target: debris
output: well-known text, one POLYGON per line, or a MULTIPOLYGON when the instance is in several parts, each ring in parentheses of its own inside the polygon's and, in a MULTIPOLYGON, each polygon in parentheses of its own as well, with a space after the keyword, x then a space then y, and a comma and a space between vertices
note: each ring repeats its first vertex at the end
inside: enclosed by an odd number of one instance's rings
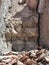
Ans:
POLYGON ((17 64, 18 65, 26 65, 22 63, 23 62, 18 61, 17 64))
POLYGON ((8 53, 10 54, 5 54, 2 56, 0 56, 0 60, 1 64, 2 65, 3 62, 3 65, 7 65, 5 64, 10 65, 14 65, 12 64, 17 65, 46 65, 44 64, 48 65, 47 64, 49 65, 49 51, 45 49, 41 49, 39 50, 32 50, 28 51, 16 52, 12 51, 8 53))
POLYGON ((45 57, 46 62, 48 62, 49 64, 49 56, 45 57))

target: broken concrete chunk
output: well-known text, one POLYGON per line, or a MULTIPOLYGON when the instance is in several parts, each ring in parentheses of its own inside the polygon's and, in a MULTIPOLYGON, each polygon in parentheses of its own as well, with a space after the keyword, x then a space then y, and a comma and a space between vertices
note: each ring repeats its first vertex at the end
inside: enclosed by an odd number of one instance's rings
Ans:
POLYGON ((27 65, 32 65, 33 63, 34 62, 30 59, 27 59, 26 64, 27 65))
POLYGON ((27 65, 37 65, 37 62, 32 59, 27 59, 26 64, 27 65))
POLYGON ((49 64, 49 56, 46 56, 45 58, 46 62, 48 62, 49 64))
POLYGON ((23 62, 18 61, 17 64, 18 65, 26 65, 22 63, 23 62))
POLYGON ((41 61, 45 56, 45 54, 43 53, 35 60, 37 61, 41 61))
POLYGON ((29 52, 31 53, 30 57, 32 57, 36 58, 36 54, 33 50, 29 52))
POLYGON ((2 62, 0 62, 0 65, 6 65, 6 63, 2 62))
POLYGON ((24 56, 21 58, 20 59, 21 62, 25 62, 29 57, 28 56, 24 56))

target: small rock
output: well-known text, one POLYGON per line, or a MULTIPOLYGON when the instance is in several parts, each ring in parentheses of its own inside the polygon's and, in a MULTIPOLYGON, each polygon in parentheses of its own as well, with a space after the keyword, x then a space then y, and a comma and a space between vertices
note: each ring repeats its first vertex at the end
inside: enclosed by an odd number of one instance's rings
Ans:
POLYGON ((21 62, 25 62, 28 58, 28 56, 23 56, 20 60, 21 62))
POLYGON ((40 61, 38 64, 39 65, 43 65, 40 61))
POLYGON ((28 59, 27 58, 26 65, 32 65, 33 64, 32 60, 28 59))
POLYGON ((26 64, 27 65, 37 65, 37 62, 31 59, 27 59, 26 64))
POLYGON ((45 58, 46 62, 48 62, 49 64, 49 56, 46 56, 45 58))
POLYGON ((26 65, 22 63, 23 62, 18 61, 17 64, 18 65, 26 65))
POLYGON ((45 55, 45 53, 43 53, 35 60, 38 61, 42 61, 40 60, 44 59, 45 55))
POLYGON ((1 62, 0 61, 0 65, 7 65, 5 63, 1 62))
POLYGON ((35 58, 37 57, 35 52, 33 50, 29 52, 31 53, 30 57, 35 58))
POLYGON ((6 33, 5 31, 5 36, 6 40, 11 40, 11 33, 7 27, 6 33))

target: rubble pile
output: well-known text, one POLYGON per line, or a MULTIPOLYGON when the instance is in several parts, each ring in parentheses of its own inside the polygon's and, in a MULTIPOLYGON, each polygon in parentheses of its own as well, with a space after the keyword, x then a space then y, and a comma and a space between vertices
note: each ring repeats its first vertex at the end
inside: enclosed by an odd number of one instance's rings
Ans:
POLYGON ((0 65, 49 65, 49 51, 45 49, 41 49, 39 50, 34 50, 28 51, 16 52, 12 51, 8 53, 3 55, 4 56, 0 56, 0 65))

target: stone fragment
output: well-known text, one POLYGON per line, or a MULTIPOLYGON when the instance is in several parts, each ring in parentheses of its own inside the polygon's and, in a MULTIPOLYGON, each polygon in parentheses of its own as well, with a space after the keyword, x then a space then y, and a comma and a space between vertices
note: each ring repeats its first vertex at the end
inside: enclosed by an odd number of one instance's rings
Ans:
POLYGON ((11 61, 10 57, 9 59, 3 60, 2 61, 6 63, 12 62, 11 61))
POLYGON ((5 36, 6 40, 11 40, 11 33, 8 28, 5 33, 5 36))
POLYGON ((27 52, 23 51, 21 53, 24 57, 26 53, 27 52))
POLYGON ((3 62, 0 62, 0 65, 7 65, 3 62))
POLYGON ((14 55, 18 55, 18 52, 11 51, 12 54, 14 55))
POLYGON ((45 57, 46 62, 48 62, 49 64, 49 56, 45 57))
POLYGON ((18 65, 26 65, 22 63, 23 62, 18 61, 17 64, 18 65))
POLYGON ((43 65, 40 61, 38 64, 39 65, 43 65))
POLYGON ((29 57, 27 56, 23 56, 20 60, 21 62, 25 62, 29 57))
POLYGON ((37 56, 36 57, 36 53, 33 49, 32 51, 31 49, 30 54, 31 52, 30 57, 32 58, 36 58, 37 56))
POLYGON ((45 55, 45 53, 42 53, 36 60, 36 61, 40 61, 44 59, 45 55))
POLYGON ((26 64, 27 65, 37 65, 36 61, 29 59, 27 59, 26 64))
POLYGON ((11 20, 12 24, 18 26, 20 24, 22 24, 21 18, 12 18, 11 20))
POLYGON ((6 32, 5 33, 6 40, 10 40, 8 41, 16 39, 17 31, 16 32, 14 28, 7 28, 6 32))
POLYGON ((32 39, 37 39, 38 35, 38 29, 36 28, 25 28, 24 32, 26 33, 27 37, 32 37, 32 39))
POLYGON ((14 27, 17 32, 20 33, 22 32, 22 25, 18 25, 20 26, 15 27, 17 26, 14 27))
MULTIPOLYGON (((1 61, 9 65, 10 63, 11 65, 17 62, 18 60, 18 56, 14 55, 9 55, 9 58, 7 55, 8 58, 5 59, 5 58, 1 61)), ((6 56, 5 55, 5 57, 6 57, 6 56)))
POLYGON ((28 59, 27 58, 26 65, 32 65, 33 64, 32 60, 28 59))
POLYGON ((15 36, 16 34, 17 36, 17 31, 13 28, 14 29, 10 29, 11 34, 15 36))
POLYGON ((23 38, 21 31, 20 33, 18 32, 16 36, 16 38, 23 38))

